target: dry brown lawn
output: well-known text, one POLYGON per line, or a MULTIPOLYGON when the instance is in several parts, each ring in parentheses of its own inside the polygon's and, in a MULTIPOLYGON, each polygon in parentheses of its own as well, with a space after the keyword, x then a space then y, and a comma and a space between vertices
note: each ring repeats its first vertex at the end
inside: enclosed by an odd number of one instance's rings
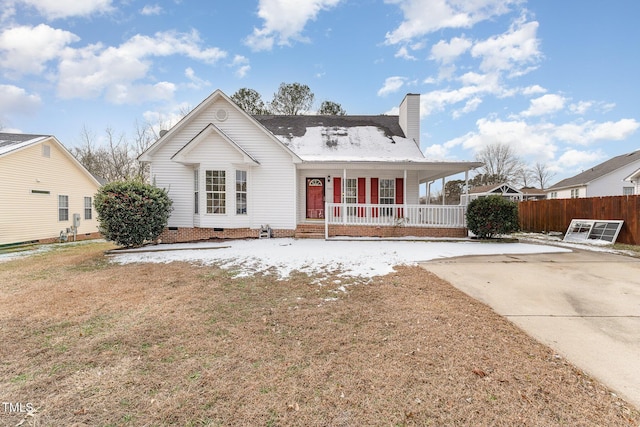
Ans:
POLYGON ((268 275, 234 279, 228 271, 184 263, 120 265, 110 263, 104 252, 110 244, 94 243, 63 248, 0 265, 0 402, 34 406, 30 415, 0 408, 0 425, 77 426, 203 426, 207 425, 260 426, 395 426, 416 425, 639 426, 640 414, 602 385, 580 371, 485 306, 419 267, 399 268, 396 273, 348 288, 348 292, 336 294, 302 273, 282 282, 268 275))

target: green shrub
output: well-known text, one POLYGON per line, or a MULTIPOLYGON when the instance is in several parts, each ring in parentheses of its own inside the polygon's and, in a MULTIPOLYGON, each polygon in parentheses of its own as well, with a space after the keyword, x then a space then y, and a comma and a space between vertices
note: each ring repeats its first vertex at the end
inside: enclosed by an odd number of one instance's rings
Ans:
POLYGON ((470 231, 479 238, 491 238, 497 235, 511 233, 519 230, 519 226, 518 207, 517 203, 496 195, 473 200, 468 204, 466 215, 467 221, 467 225, 470 231))
POLYGON ((172 202, 165 190, 135 180, 133 181, 114 182, 104 185, 95 196, 94 205, 98 213, 99 229, 105 238, 121 246, 128 247, 136 247, 141 246, 146 242, 155 240, 162 232, 166 226, 171 211, 172 202))

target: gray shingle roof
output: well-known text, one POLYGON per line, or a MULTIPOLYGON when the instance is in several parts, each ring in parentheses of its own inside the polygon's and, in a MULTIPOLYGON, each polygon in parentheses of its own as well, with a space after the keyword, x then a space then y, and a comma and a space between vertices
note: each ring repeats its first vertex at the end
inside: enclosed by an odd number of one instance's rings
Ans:
POLYGON ((386 136, 390 137, 395 136, 406 137, 399 124, 399 117, 395 115, 353 116, 349 115, 340 116, 332 115, 297 115, 293 116, 285 115, 257 115, 252 116, 275 135, 279 136, 294 137, 300 137, 304 135, 307 128, 314 127, 346 127, 344 128, 372 126, 382 130, 386 136))
POLYGON ((5 154, 9 152, 22 147, 38 140, 49 137, 48 135, 21 134, 9 133, 0 133, 0 155, 5 154))
POLYGON ((546 189, 546 191, 570 187, 585 185, 618 169, 640 160, 640 150, 638 150, 633 152, 617 156, 582 172, 572 177, 562 180, 550 187, 546 189))

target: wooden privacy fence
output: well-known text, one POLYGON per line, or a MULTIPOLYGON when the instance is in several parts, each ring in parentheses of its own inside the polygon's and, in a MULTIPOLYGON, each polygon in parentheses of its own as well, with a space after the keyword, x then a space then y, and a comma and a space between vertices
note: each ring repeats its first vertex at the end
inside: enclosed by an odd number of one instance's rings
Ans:
POLYGON ((616 242, 636 245, 640 244, 640 194, 632 196, 596 197, 590 198, 556 199, 519 202, 519 217, 521 230, 525 232, 546 232, 555 231, 565 233, 572 219, 619 220, 625 220, 616 242))

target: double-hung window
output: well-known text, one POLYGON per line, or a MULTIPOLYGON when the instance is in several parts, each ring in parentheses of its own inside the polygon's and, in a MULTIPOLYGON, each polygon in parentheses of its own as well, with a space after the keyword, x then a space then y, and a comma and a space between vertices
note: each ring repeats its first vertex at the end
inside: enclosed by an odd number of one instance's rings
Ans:
POLYGON ((58 198, 58 220, 61 221, 68 221, 69 219, 69 196, 67 195, 59 195, 58 198))
POLYGON ((241 215, 247 215, 247 171, 241 170, 236 170, 236 214, 241 215))
MULTIPOLYGON (((395 204, 395 179, 379 179, 379 204, 388 204, 392 205, 395 204)), ((392 215, 393 211, 391 208, 386 208, 382 210, 383 215, 392 215)))
POLYGON ((226 214, 226 172, 223 170, 208 170, 206 173, 206 179, 205 186, 206 193, 207 213, 218 214, 226 214))
POLYGON ((84 197, 84 219, 87 220, 91 220, 92 218, 92 197, 84 197))
POLYGON ((571 189, 571 198, 579 198, 580 196, 580 192, 579 188, 577 189, 571 189))

